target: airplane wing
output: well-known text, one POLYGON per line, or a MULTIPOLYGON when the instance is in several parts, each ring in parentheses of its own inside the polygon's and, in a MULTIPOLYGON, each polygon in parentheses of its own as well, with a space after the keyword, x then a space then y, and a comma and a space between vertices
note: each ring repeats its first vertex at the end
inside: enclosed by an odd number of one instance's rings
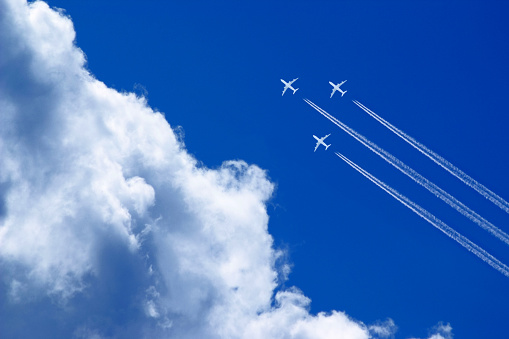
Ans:
POLYGON ((330 98, 332 98, 332 97, 336 90, 336 88, 333 88, 330 98))
POLYGON ((282 96, 283 96, 286 91, 289 87, 287 86, 285 86, 284 91, 283 89, 282 96))
POLYGON ((299 79, 297 78, 294 79, 288 83, 288 87, 289 86, 292 84, 297 80, 299 79))
POLYGON ((327 137, 331 135, 332 134, 330 134, 326 135, 326 136, 322 138, 322 141, 326 139, 327 137))
POLYGON ((338 85, 340 86, 346 82, 348 80, 345 80, 338 85))
POLYGON ((319 140, 316 144, 314 151, 315 153, 320 144, 320 142, 319 140))

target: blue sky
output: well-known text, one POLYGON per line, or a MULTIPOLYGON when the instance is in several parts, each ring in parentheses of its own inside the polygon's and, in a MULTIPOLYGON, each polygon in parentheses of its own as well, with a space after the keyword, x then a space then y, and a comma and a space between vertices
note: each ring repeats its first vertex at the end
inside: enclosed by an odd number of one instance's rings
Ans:
MULTIPOLYGON (((343 311, 352 318, 368 325, 391 318, 398 328, 395 338, 428 338, 437 324, 450 324, 455 338, 503 338, 508 331, 509 279, 454 242, 345 164, 333 152, 340 152, 447 223, 505 263, 509 263, 509 248, 390 166, 303 102, 305 97, 391 153, 508 233, 508 215, 409 146, 352 103, 357 100, 443 157, 504 198, 509 199, 508 162, 509 147, 508 118, 505 100, 509 87, 507 3, 502 2, 462 1, 340 1, 300 1, 236 3, 232 1, 175 3, 151 0, 141 5, 136 1, 76 2, 48 1, 49 6, 60 8, 73 20, 77 45, 86 54, 86 68, 109 88, 146 96, 149 106, 162 113, 174 130, 178 130, 189 153, 205 168, 218 169, 226 160, 243 160, 264 169, 276 189, 267 203, 268 231, 274 240, 274 248, 286 251, 285 259, 292 269, 288 279, 275 288, 279 292, 296 285, 311 301, 310 313, 343 311), (346 96, 329 98, 331 88, 327 81, 345 81, 346 96), (314 151, 314 135, 330 134, 331 148, 314 151), (297 77, 298 93, 281 95, 283 87, 279 79, 290 80, 297 77)), ((119 245, 103 255, 134 258, 132 263, 118 269, 118 261, 100 263, 96 274, 82 278, 91 286, 102 286, 90 294, 119 306, 124 292, 136 294, 144 282, 142 277, 127 286, 114 282, 119 276, 132 277, 143 261, 119 245), (117 273, 107 278, 113 264, 117 273)), ((89 311, 110 316, 85 322, 97 327, 88 335, 121 336, 135 325, 116 311, 108 311, 107 302, 89 311)), ((26 315, 27 301, 13 306, 2 300, 2 309, 26 315)), ((140 312, 132 304, 120 305, 135 320, 140 312)), ((59 318, 58 302, 46 300, 55 312, 44 317, 59 318)), ((73 296, 73 303, 87 295, 86 289, 73 296)), ((12 293, 12 284, 5 283, 1 294, 12 293)), ((60 333, 78 333, 70 325, 60 333)), ((85 311, 74 313, 76 317, 88 318, 85 311)), ((150 174, 139 174, 150 184, 150 174)), ((37 320, 37 313, 26 316, 37 320)), ((135 186, 150 196, 142 186, 135 186)))

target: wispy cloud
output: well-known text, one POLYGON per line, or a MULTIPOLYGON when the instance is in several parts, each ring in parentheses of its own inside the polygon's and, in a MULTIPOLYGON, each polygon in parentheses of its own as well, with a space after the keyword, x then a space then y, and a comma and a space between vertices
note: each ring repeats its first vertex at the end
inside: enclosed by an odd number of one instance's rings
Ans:
MULTIPOLYGON (((449 323, 445 324, 441 322, 440 322, 429 331, 430 333, 428 338, 426 339, 452 339, 453 337, 452 328, 450 324, 449 323)), ((415 338, 409 338, 412 339, 417 339, 415 338)))

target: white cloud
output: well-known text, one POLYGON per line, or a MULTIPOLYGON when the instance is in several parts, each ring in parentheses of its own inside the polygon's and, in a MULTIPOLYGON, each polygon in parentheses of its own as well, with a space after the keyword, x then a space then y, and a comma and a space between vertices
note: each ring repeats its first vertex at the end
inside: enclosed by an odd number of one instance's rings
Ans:
POLYGON ((295 289, 276 293, 276 308, 262 314, 249 324, 244 335, 245 338, 349 338, 370 338, 367 328, 363 324, 352 321, 345 313, 333 311, 331 314, 320 313, 316 316, 311 316, 307 311, 310 300, 304 296, 301 292, 295 289))
POLYGON ((451 325, 447 323, 447 324, 440 323, 434 327, 433 331, 434 333, 428 338, 431 339, 451 339, 453 338, 452 329, 451 325))
POLYGON ((374 333, 389 336, 394 330, 393 323, 370 328, 340 312, 308 314, 309 300, 297 289, 282 290, 274 296, 279 271, 288 276, 289 265, 277 269, 276 260, 282 255, 273 249, 265 203, 271 197, 273 186, 262 169, 241 161, 228 161, 215 170, 198 166, 197 161, 186 152, 162 114, 152 110, 143 98, 113 90, 91 76, 85 69, 85 56, 73 43, 75 34, 71 20, 42 2, 27 3, 22 0, 0 0, 0 150, 0 262, 4 287, 0 292, 10 296, 2 307, 9 315, 0 319, 0 327, 13 337, 73 337, 86 338, 131 337, 220 338, 367 338, 374 333), (16 318, 31 317, 32 327, 22 326, 16 318), (29 310, 20 308, 23 302, 30 303, 29 310))
MULTIPOLYGON (((453 338, 452 327, 449 323, 445 324, 441 322, 440 322, 430 330, 430 334, 428 338, 426 339, 451 339, 453 338)), ((417 339, 415 338, 410 338, 413 339, 417 339)))
POLYGON ((397 329, 397 327, 392 319, 388 319, 384 322, 380 322, 376 324, 369 326, 369 330, 372 335, 381 338, 392 338, 397 329))

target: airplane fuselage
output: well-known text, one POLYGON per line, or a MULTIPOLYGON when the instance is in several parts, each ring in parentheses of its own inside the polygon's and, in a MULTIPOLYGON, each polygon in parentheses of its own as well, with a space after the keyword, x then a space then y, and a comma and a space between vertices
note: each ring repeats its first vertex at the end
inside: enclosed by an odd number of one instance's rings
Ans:
POLYGON ((319 145, 323 145, 324 146, 326 150, 331 146, 331 144, 327 145, 324 141, 330 134, 322 138, 318 138, 317 136, 313 135, 313 136, 317 141, 314 152, 315 151, 316 151, 319 145))
POLYGON ((332 97, 336 91, 339 91, 341 94, 342 97, 347 91, 346 90, 344 91, 340 89, 340 86, 344 84, 347 80, 344 81, 336 85, 330 81, 329 82, 332 87, 333 85, 333 90, 330 97, 332 98, 332 97))
POLYGON ((313 135, 313 137, 317 140, 319 144, 326 146, 327 146, 326 142, 325 144, 323 140, 325 138, 318 138, 317 136, 313 135))
POLYGON ((284 82, 285 86, 283 90, 282 94, 283 96, 287 89, 291 89, 293 92, 294 95, 298 88, 296 89, 292 87, 292 84, 299 78, 296 78, 291 81, 287 82, 282 79, 280 79, 283 84, 284 82))

